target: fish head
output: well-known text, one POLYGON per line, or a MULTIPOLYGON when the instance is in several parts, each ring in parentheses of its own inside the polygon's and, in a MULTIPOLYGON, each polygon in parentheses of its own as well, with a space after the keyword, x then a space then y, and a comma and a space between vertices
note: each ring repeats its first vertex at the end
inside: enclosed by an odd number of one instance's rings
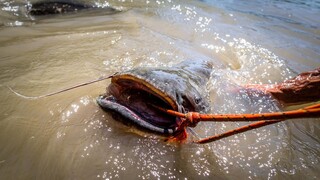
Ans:
POLYGON ((173 134, 177 129, 182 119, 167 114, 157 108, 158 107, 169 109, 184 113, 192 111, 201 112, 205 112, 209 106, 204 96, 205 84, 210 74, 209 72, 203 73, 207 70, 202 68, 200 74, 195 71, 188 66, 180 66, 182 65, 169 68, 138 68, 117 74, 112 77, 111 82, 107 89, 107 93, 98 97, 97 102, 103 109, 117 112, 126 119, 143 128, 151 131, 163 134, 173 134))

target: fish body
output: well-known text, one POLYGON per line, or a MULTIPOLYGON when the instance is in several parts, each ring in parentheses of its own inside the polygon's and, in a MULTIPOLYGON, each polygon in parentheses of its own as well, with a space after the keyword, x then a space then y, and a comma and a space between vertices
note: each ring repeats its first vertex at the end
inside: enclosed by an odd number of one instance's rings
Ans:
POLYGON ((111 80, 111 83, 107 89, 107 93, 98 97, 97 100, 98 104, 104 109, 116 112, 123 116, 127 120, 145 129, 162 134, 172 134, 176 131, 181 119, 166 114, 160 111, 154 106, 172 109, 184 113, 192 111, 206 113, 209 109, 209 104, 206 97, 206 85, 209 79, 212 69, 212 64, 207 61, 194 61, 188 60, 169 68, 150 68, 140 67, 114 75, 111 80))
POLYGON ((119 11, 111 7, 108 7, 100 8, 91 4, 88 4, 75 1, 57 0, 53 0, 55 1, 42 1, 32 4, 28 11, 30 15, 35 16, 56 15, 61 14, 65 14, 74 13, 85 10, 92 10, 103 9, 104 12, 111 14, 118 12, 119 11))

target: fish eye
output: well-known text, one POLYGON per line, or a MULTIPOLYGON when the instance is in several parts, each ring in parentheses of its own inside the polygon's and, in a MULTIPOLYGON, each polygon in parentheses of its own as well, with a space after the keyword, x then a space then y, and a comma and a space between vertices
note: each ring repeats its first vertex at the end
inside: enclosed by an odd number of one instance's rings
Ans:
POLYGON ((200 103, 201 99, 202 98, 198 97, 196 98, 195 99, 195 103, 198 104, 200 103))

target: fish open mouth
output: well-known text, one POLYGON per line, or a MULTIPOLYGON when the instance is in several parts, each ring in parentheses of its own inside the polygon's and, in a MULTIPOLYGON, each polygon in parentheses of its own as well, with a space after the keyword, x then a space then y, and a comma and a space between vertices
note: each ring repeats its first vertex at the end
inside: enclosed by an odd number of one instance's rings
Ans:
POLYGON ((154 106, 156 106, 168 109, 178 110, 178 106, 176 102, 169 96, 145 80, 128 74, 122 75, 117 75, 113 77, 110 85, 108 88, 108 93, 104 95, 99 96, 97 100, 98 104, 104 109, 114 111, 120 114, 125 118, 130 120, 139 126, 151 131, 156 132, 163 134, 171 134, 175 132, 179 120, 172 116, 166 114, 157 108, 154 106))

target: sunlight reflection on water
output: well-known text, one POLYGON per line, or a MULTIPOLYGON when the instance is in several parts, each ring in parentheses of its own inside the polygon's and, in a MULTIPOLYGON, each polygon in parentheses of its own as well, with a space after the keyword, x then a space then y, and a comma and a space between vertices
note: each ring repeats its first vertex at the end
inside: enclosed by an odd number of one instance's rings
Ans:
MULTIPOLYGON (((3 147, 0 153, 0 173, 5 178, 48 179, 118 179, 213 179, 233 179, 237 178, 262 179, 282 179, 319 178, 319 155, 320 143, 318 119, 303 121, 296 120, 284 122, 224 139, 205 145, 198 145, 190 143, 192 139, 198 139, 191 134, 186 144, 175 144, 165 143, 163 137, 142 131, 121 121, 117 115, 103 112, 94 101, 99 94, 104 93, 109 81, 105 81, 51 97, 37 100, 29 100, 17 97, 4 87, 9 85, 26 95, 39 95, 117 72, 142 66, 149 67, 168 67, 188 59, 211 60, 215 66, 206 88, 211 105, 211 113, 254 113, 278 111, 284 109, 272 97, 245 91, 240 85, 248 84, 277 83, 290 78, 300 72, 320 66, 318 50, 319 46, 317 16, 310 16, 318 13, 311 7, 297 3, 287 4, 283 2, 261 2, 226 1, 214 4, 195 1, 114 1, 93 1, 98 6, 114 6, 124 11, 113 15, 98 14, 91 16, 84 14, 37 19, 33 20, 24 14, 25 1, 1 1, 1 24, 0 35, 1 48, 0 85, 1 98, 0 143, 3 147), (256 3, 264 4, 255 12, 256 3)), ((199 137, 205 137, 217 134, 248 123, 200 123, 194 130, 199 137)))

